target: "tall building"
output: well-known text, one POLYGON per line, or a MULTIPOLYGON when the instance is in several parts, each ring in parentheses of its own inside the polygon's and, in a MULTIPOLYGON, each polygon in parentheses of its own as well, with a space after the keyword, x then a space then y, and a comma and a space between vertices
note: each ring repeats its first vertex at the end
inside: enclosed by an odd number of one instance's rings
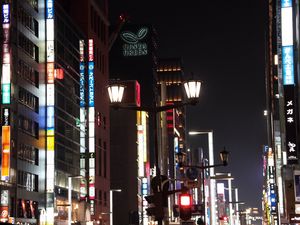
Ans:
POLYGON ((108 9, 107 0, 90 0, 86 1, 76 0, 63 0, 64 9, 70 14, 72 18, 82 31, 87 39, 86 46, 88 57, 86 61, 87 74, 88 78, 86 83, 88 91, 87 96, 87 105, 88 135, 87 154, 82 154, 82 157, 87 156, 86 163, 88 175, 88 198, 90 219, 101 224, 108 224, 110 220, 110 160, 110 126, 109 99, 106 88, 109 76, 109 68, 108 64, 109 44, 108 28, 109 24, 108 19, 108 9))
POLYGON ((263 203, 264 209, 264 220, 265 224, 297 223, 300 213, 300 197, 298 191, 299 157, 299 89, 300 81, 299 64, 298 60, 299 56, 299 32, 297 28, 299 25, 299 4, 298 0, 269 0, 269 20, 267 37, 266 56, 266 81, 267 103, 266 117, 268 128, 268 144, 264 149, 265 165, 264 163, 265 175, 263 203))
POLYGON ((71 220, 84 220, 83 216, 78 209, 85 206, 84 202, 79 202, 80 188, 81 179, 74 179, 70 191, 69 185, 69 177, 80 176, 80 127, 76 126, 80 116, 79 93, 80 87, 79 58, 79 41, 85 38, 58 3, 49 0, 46 5, 43 0, 2 2, 2 30, 3 36, 1 93, 2 131, 1 184, 1 220, 24 224, 35 224, 46 221, 50 224, 57 223, 67 223, 68 217, 68 189, 74 197, 71 202, 72 210, 71 220))
MULTIPOLYGON (((120 109, 119 111, 111 110, 111 189, 122 189, 122 193, 115 193, 113 199, 114 225, 120 225, 125 223, 136 224, 148 224, 148 217, 145 210, 148 206, 144 196, 150 194, 150 175, 155 175, 152 172, 154 161, 154 148, 153 115, 143 112, 120 109), (120 207, 116 204, 121 202, 123 207, 120 207)), ((115 79, 126 80, 134 84, 126 87, 125 92, 135 92, 134 96, 138 96, 140 91, 141 106, 155 107, 155 99, 158 95, 156 86, 157 82, 157 76, 156 72, 157 62, 157 39, 155 31, 151 25, 125 24, 120 31, 118 36, 111 50, 110 57, 110 78, 115 79)), ((137 102, 134 98, 130 103, 137 102)))
MULTIPOLYGON (((162 157, 161 156, 163 174, 168 174, 172 178, 176 178, 176 172, 175 157, 176 153, 180 152, 185 150, 185 132, 186 134, 185 125, 185 107, 179 107, 181 108, 171 109, 165 112, 165 126, 161 127, 166 127, 167 139, 167 144, 163 149, 168 150, 161 153, 162 157)), ((184 75, 182 63, 180 58, 170 58, 166 59, 159 59, 158 67, 157 71, 158 75, 158 82, 159 90, 161 93, 161 105, 170 105, 182 102, 184 99, 184 93, 182 84, 184 75)))
POLYGON ((106 1, 90 1, 84 3, 77 1, 47 0, 29 0, 23 1, 14 0, 10 1, 1 1, 2 26, 1 115, 2 126, 1 171, 0 189, 1 193, 0 212, 0 220, 23 224, 36 224, 40 223, 57 224, 65 224, 76 221, 83 223, 90 221, 100 224, 109 224, 109 202, 110 178, 109 151, 109 113, 108 96, 105 88, 108 81, 108 35, 107 6, 106 1), (79 10, 81 13, 80 17, 76 17, 79 10))

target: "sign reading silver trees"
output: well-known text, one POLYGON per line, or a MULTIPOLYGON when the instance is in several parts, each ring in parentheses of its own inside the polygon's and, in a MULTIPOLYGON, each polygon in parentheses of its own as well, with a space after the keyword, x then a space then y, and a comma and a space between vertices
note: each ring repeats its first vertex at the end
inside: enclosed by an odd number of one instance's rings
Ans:
POLYGON ((146 55, 148 54, 148 50, 146 42, 142 42, 143 39, 147 36, 148 32, 148 28, 144 27, 142 27, 136 32, 138 33, 134 33, 130 31, 125 31, 121 33, 121 37, 124 42, 125 42, 123 45, 123 55, 126 56, 141 56, 146 55))

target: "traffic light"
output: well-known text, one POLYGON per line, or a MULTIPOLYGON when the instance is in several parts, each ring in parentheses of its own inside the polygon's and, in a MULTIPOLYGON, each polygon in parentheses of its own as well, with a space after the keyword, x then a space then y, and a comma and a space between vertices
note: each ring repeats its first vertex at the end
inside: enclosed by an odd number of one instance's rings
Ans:
POLYGON ((148 216, 152 216, 154 217, 156 221, 161 220, 164 218, 164 214, 163 197, 163 192, 157 192, 152 195, 145 196, 145 198, 150 206, 146 209, 148 216))
POLYGON ((179 197, 179 202, 180 214, 180 218, 183 220, 189 220, 191 217, 191 210, 192 202, 191 195, 187 193, 183 194, 180 194, 179 197))

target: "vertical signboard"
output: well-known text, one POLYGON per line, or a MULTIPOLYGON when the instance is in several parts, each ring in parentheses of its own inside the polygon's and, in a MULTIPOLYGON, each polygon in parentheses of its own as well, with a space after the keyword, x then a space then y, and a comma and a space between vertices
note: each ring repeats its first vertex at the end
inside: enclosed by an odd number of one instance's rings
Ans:
POLYGON ((282 71, 284 90, 284 104, 285 116, 286 138, 286 145, 287 159, 287 163, 291 165, 293 164, 297 164, 298 158, 297 154, 298 150, 297 141, 297 121, 296 110, 295 87, 294 57, 293 28, 293 7, 292 0, 281 0, 281 22, 282 54, 282 71))
POLYGON ((294 186, 295 198, 295 202, 299 203, 300 201, 300 170, 295 170, 294 173, 294 186))
POLYGON ((286 137, 286 144, 287 158, 288 164, 297 164, 298 160, 297 151, 298 151, 297 140, 296 131, 297 127, 296 114, 296 106, 295 108, 296 103, 294 91, 294 86, 290 85, 286 85, 285 87, 284 85, 284 105, 285 117, 286 137))
POLYGON ((9 220, 9 191, 7 190, 1 190, 1 191, 0 195, 1 193, 0 210, 0 222, 2 222, 7 223, 9 220))
POLYGON ((1 81, 2 93, 2 104, 10 104, 11 86, 11 75, 10 60, 11 56, 10 51, 10 5, 8 4, 3 4, 2 7, 2 22, 3 32, 2 47, 3 45, 2 52, 2 57, 3 55, 2 64, 2 77, 1 81))
MULTIPOLYGON (((11 63, 10 40, 10 17, 11 13, 9 4, 2 4, 2 25, 3 29, 2 38, 2 75, 1 79, 2 99, 1 98, 2 105, 5 105, 1 113, 2 119, 1 126, 2 124, 1 155, 1 181, 9 182, 10 178, 10 153, 11 145, 10 147, 11 139, 10 112, 9 104, 11 103, 11 69, 10 65, 11 63)), ((9 214, 9 206, 8 202, 9 196, 9 190, 1 189, 0 214, 0 222, 8 222, 9 214)))
POLYGON ((80 71, 80 174, 83 178, 80 181, 80 199, 85 201, 87 190, 85 175, 85 166, 86 159, 85 155, 86 149, 86 145, 85 141, 86 135, 85 129, 86 121, 85 98, 85 78, 84 49, 84 40, 80 40, 79 42, 80 58, 80 63, 79 67, 80 71))
POLYGON ((89 133, 89 193, 90 207, 90 211, 91 215, 95 215, 95 119, 94 98, 94 46, 93 39, 89 39, 88 42, 88 107, 89 113, 88 111, 89 133))
POLYGON ((47 150, 46 152, 47 156, 46 169, 46 206, 47 216, 46 220, 48 225, 54 225, 54 196, 55 162, 55 120, 54 116, 55 112, 54 108, 55 98, 54 73, 54 60, 55 56, 54 47, 54 0, 46 0, 46 47, 47 45, 46 54, 46 86, 47 92, 46 99, 47 109, 46 114, 47 114, 46 137, 46 146, 47 150))

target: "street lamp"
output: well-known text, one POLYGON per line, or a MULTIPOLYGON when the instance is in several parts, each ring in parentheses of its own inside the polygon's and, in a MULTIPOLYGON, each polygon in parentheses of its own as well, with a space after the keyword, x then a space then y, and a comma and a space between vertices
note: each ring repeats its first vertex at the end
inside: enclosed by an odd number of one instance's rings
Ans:
MULTIPOLYGON (((107 88, 109 94, 110 100, 114 108, 120 108, 138 111, 144 111, 151 115, 153 119, 154 147, 154 151, 155 159, 154 161, 156 169, 156 176, 158 181, 157 184, 157 189, 161 192, 161 181, 162 183, 161 173, 159 167, 159 162, 157 128, 157 115, 158 113, 172 109, 179 108, 188 105, 193 104, 197 104, 199 96, 201 87, 201 81, 197 80, 191 80, 183 82, 184 89, 187 97, 187 102, 179 102, 171 105, 167 105, 159 106, 156 101, 154 107, 140 106, 126 106, 121 104, 121 103, 125 89, 124 85, 117 81, 112 80, 107 88)), ((163 222, 160 220, 158 220, 158 224, 161 224, 163 222)))
MULTIPOLYGON (((182 167, 192 168, 196 168, 201 170, 202 175, 204 175, 204 170, 210 168, 210 169, 216 167, 223 166, 227 166, 228 164, 228 162, 229 152, 226 151, 224 146, 224 148, 220 153, 220 158, 222 162, 221 164, 217 164, 211 165, 212 164, 206 165, 202 164, 201 166, 197 165, 184 165, 182 159, 183 161, 183 153, 181 152, 177 153, 177 155, 178 165, 182 167)), ((215 222, 214 217, 215 219, 215 189, 213 188, 215 184, 215 183, 212 178, 210 181, 211 187, 211 205, 210 203, 211 209, 211 217, 212 222, 215 222)), ((206 223, 206 215, 204 215, 204 223, 206 223)), ((203 196, 204 202, 204 208, 205 206, 205 196, 203 196)), ((204 176, 202 176, 203 178, 202 182, 204 183, 204 176)), ((205 211, 206 213, 206 209, 205 207, 205 211)))
POLYGON ((232 188, 231 183, 232 185, 232 180, 234 180, 234 179, 231 175, 231 173, 216 173, 214 177, 211 177, 211 179, 218 180, 226 180, 228 181, 229 197, 228 195, 229 199, 229 218, 230 224, 233 224, 233 217, 232 200, 232 188))
POLYGON ((122 100, 125 89, 125 86, 118 81, 114 82, 112 81, 107 87, 110 99, 111 104, 116 108, 123 108, 138 111, 145 111, 153 114, 154 122, 155 155, 155 164, 158 177, 160 174, 158 162, 158 155, 157 132, 157 113, 165 111, 172 109, 181 107, 192 104, 197 104, 200 93, 201 85, 201 81, 197 80, 190 80, 184 82, 183 81, 188 102, 182 102, 171 105, 157 106, 152 107, 138 106, 127 106, 121 105, 122 100))
MULTIPOLYGON (((213 165, 214 163, 214 159, 213 140, 213 130, 198 130, 196 131, 189 131, 189 135, 191 136, 200 135, 207 135, 208 139, 208 152, 209 156, 208 161, 209 159, 209 165, 213 165)), ((209 180, 210 190, 210 207, 211 211, 210 216, 210 221, 212 225, 216 225, 216 212, 215 208, 216 192, 216 187, 215 180, 211 179, 209 180)), ((214 167, 210 167, 212 168, 209 168, 209 172, 210 176, 214 176, 214 167)), ((205 211, 205 221, 203 222, 206 222, 206 217, 208 217, 207 211, 205 211)), ((222 158, 220 159, 224 162, 223 160, 227 160, 222 158)))
POLYGON ((113 225, 113 192, 120 192, 123 190, 119 189, 111 189, 110 192, 110 225, 113 225))
POLYGON ((85 178, 81 175, 77 175, 73 176, 68 176, 68 207, 69 205, 68 210, 68 225, 71 225, 72 221, 72 179, 74 179, 85 178))

